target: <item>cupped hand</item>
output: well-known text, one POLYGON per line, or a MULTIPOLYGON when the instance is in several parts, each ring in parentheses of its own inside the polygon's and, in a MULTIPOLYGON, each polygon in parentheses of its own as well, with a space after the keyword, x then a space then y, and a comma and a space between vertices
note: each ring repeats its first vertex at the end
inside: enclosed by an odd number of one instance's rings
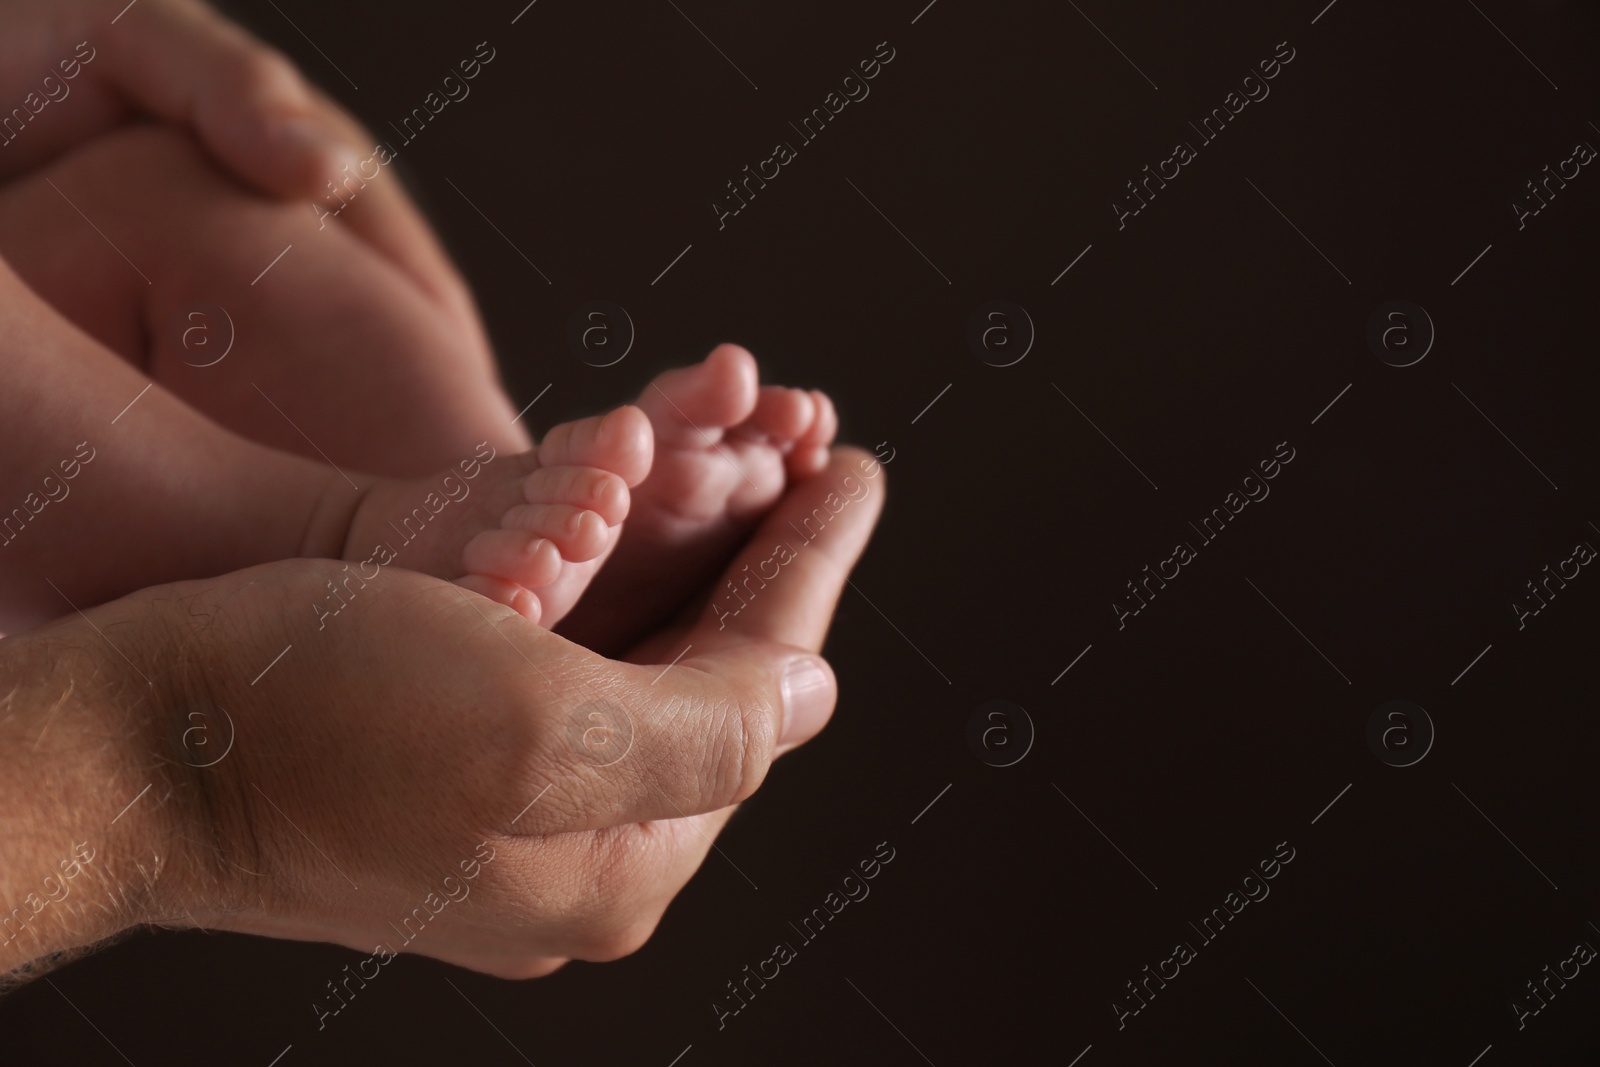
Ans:
MULTIPOLYGON (((333 561, 284 561, 212 580, 154 589, 89 612, 88 620, 113 641, 158 615, 167 639, 134 653, 157 696, 142 703, 154 754, 139 772, 156 778, 152 804, 123 821, 166 859, 144 921, 338 942, 387 962, 387 953, 413 951, 504 977, 535 977, 572 958, 607 960, 639 948, 702 861, 731 809, 759 787, 775 755, 814 736, 832 713, 837 683, 818 654, 839 595, 881 512, 885 479, 875 461, 856 449, 838 449, 824 472, 792 488, 724 575, 745 584, 738 611, 706 609, 640 648, 633 664, 610 661, 442 581, 392 568, 365 584, 333 561)), ((35 632, 57 641, 67 622, 35 632)), ((124 669, 132 697, 146 687, 124 669)), ((117 793, 130 795, 143 784, 135 776, 117 793)))

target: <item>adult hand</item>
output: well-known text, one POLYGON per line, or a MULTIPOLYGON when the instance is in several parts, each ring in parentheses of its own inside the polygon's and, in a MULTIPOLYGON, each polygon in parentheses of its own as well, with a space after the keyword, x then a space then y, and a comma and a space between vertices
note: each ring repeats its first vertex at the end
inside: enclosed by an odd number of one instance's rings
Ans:
MULTIPOLYGON (((243 182, 273 196, 322 202, 345 164, 355 167, 373 154, 376 142, 353 118, 308 82, 289 60, 198 0, 0 0, 0 181, 28 171, 121 123, 150 116, 187 127, 227 170, 243 182)), ((386 174, 369 183, 338 218, 378 251, 408 273, 430 297, 478 330, 470 294, 395 177, 386 174)))
POLYGON ((365 584, 333 561, 288 561, 141 593, 0 643, 0 690, 20 685, 0 726, 0 889, 7 907, 81 841, 98 850, 88 893, 118 905, 72 924, 67 909, 37 912, 32 938, 0 945, 0 970, 143 921, 331 941, 373 954, 360 968, 381 967, 395 951, 414 951, 507 978, 544 975, 570 958, 608 960, 639 948, 699 864, 732 808, 759 787, 775 755, 814 736, 833 711, 836 681, 818 653, 839 594, 883 506, 882 469, 864 452, 839 448, 825 472, 791 489, 726 575, 762 574, 738 614, 708 611, 639 651, 653 666, 611 662, 442 581, 392 568, 365 584), (804 542, 793 531, 821 517, 822 531, 804 542), (59 677, 40 681, 28 667, 53 663, 59 677))

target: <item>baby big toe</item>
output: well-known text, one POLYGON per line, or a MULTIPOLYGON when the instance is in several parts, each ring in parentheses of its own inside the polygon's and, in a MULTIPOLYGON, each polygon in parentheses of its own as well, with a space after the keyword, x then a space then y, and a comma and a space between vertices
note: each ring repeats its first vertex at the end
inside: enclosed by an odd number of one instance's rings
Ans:
POLYGON ((720 439, 722 430, 744 423, 756 408, 758 399, 758 371, 754 357, 738 345, 722 344, 700 363, 663 372, 646 388, 639 401, 655 429, 658 441, 667 448, 703 448, 720 439))

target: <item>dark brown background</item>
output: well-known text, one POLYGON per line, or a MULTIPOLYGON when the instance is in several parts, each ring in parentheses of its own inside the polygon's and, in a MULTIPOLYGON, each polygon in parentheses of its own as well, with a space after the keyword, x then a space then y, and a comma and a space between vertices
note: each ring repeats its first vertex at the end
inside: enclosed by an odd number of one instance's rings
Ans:
POLYGON ((1600 579, 1587 570, 1520 633, 1509 605, 1522 584, 1597 534, 1593 310, 1600 175, 1592 165, 1520 233, 1510 206, 1522 183, 1599 136, 1593 5, 1515 0, 1354 1, 1232 4, 906 2, 538 4, 416 4, 243 0, 236 12, 381 132, 486 39, 498 58, 402 155, 402 168, 474 283, 520 404, 552 385, 530 416, 537 428, 615 403, 724 338, 751 346, 774 379, 830 389, 852 440, 895 448, 891 504, 827 647, 843 686, 839 714, 821 739, 785 761, 724 833, 714 854, 637 956, 516 985, 405 957, 318 1033, 311 1004, 354 952, 232 936, 140 936, 53 978, 104 1036, 42 983, 0 1004, 6 1063, 122 1063, 203 1064, 333 1063, 671 1064, 780 1064, 1061 1063, 1102 1064, 1459 1064, 1594 1062, 1600 978, 1590 966, 1519 1033, 1509 1001, 1582 938, 1600 946, 1594 766, 1600 579), (1109 601, 1283 440, 1297 457, 1225 534, 1119 633, 1109 601), (856 103, 720 233, 709 203, 882 40, 898 54, 856 103), (1147 209, 1118 232, 1111 200, 1285 39, 1297 58, 1147 209), (721 1033, 709 1002, 885 839, 898 858, 721 1033), (1110 1003, 1283 840, 1297 857, 1219 938, 1120 1033, 1110 1003), (605 371, 582 364, 563 341, 572 310, 596 297, 622 304, 638 328, 633 353, 605 371), (1425 760, 1402 770, 1382 764, 1364 739, 1372 709, 1395 697, 1426 707, 1438 734, 1425 760), (1419 365, 1387 367, 1364 341, 1372 309, 1399 297, 1427 307, 1439 340, 1419 365), (969 314, 997 296, 1027 308, 1039 339, 1019 365, 985 366, 964 340, 969 314), (985 766, 965 740, 969 717, 990 698, 1022 705, 1038 732, 1028 757, 1008 769, 985 766))

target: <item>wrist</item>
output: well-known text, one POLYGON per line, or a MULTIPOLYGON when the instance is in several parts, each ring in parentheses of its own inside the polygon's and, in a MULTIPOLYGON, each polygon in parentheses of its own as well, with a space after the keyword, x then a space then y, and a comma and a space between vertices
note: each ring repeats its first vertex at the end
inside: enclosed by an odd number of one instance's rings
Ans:
POLYGON ((144 923, 159 920, 168 906, 179 837, 173 826, 165 761, 159 758, 161 693, 128 661, 154 662, 133 628, 117 628, 115 649, 80 617, 0 642, 0 979, 19 970, 43 970, 56 960, 144 923))

